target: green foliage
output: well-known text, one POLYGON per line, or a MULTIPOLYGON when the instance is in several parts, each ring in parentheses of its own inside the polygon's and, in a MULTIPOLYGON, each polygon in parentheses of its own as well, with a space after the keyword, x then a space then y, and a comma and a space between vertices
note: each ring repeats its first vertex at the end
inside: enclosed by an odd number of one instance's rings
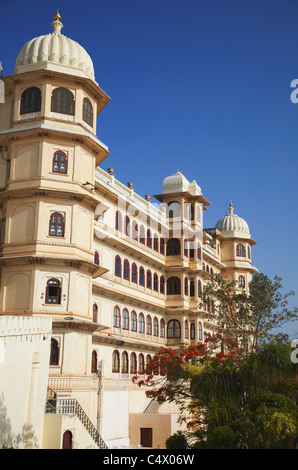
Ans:
POLYGON ((235 449, 236 447, 237 437, 235 433, 229 425, 223 425, 225 426, 220 426, 214 429, 208 437, 206 444, 206 449, 235 449))
POLYGON ((183 431, 178 431, 178 432, 174 434, 167 439, 166 442, 166 448, 169 449, 187 449, 187 441, 186 436, 181 432, 183 431))

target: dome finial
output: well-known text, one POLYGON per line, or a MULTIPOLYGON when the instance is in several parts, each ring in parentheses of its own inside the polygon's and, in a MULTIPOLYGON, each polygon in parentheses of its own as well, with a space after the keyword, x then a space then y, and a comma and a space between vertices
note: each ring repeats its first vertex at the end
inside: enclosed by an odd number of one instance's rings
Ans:
POLYGON ((63 24, 60 22, 61 16, 57 9, 56 15, 55 13, 54 20, 55 20, 52 24, 53 30, 55 35, 56 34, 61 35, 61 29, 63 28, 63 24))
POLYGON ((232 214, 233 214, 234 209, 233 206, 232 201, 230 201, 229 209, 229 213, 232 214))

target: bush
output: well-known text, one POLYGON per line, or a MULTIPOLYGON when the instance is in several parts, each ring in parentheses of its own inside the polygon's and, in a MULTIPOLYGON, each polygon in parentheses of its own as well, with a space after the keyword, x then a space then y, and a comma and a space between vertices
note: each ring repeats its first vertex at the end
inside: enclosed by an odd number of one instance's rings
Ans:
POLYGON ((166 441, 166 448, 169 449, 187 449, 187 440, 184 434, 180 431, 178 431, 178 432, 169 437, 166 441))

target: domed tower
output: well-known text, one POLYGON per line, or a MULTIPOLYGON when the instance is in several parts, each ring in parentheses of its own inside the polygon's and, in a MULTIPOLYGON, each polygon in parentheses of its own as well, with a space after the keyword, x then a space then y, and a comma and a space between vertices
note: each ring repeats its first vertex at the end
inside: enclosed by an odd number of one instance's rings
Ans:
POLYGON ((221 232, 222 237, 221 248, 221 257, 222 261, 226 266, 226 273, 229 277, 237 282, 239 288, 247 288, 253 273, 257 272, 257 269, 252 266, 251 251, 251 247, 257 243, 251 238, 249 227, 245 220, 234 213, 234 208, 232 202, 230 202, 229 213, 219 220, 216 225, 216 229, 221 232))
POLYGON ((61 34, 62 25, 58 11, 52 24, 53 32, 33 39, 23 46, 17 57, 14 75, 4 78, 6 91, 5 104, 0 104, 1 194, 1 306, 1 313, 9 315, 47 315, 53 318, 53 347, 51 358, 51 373, 87 377, 91 370, 91 345, 92 333, 100 326, 93 322, 92 307, 92 279, 102 273, 103 269, 94 262, 93 235, 95 210, 102 202, 95 190, 94 181, 95 168, 109 155, 108 148, 96 137, 96 118, 110 99, 100 88, 95 80, 92 60, 81 45, 61 34))

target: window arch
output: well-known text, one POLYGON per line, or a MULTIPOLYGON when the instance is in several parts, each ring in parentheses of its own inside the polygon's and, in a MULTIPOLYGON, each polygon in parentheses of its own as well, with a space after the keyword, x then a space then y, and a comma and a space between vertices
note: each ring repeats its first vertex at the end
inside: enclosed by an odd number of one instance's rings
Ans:
POLYGON ((198 324, 198 339, 201 340, 203 339, 203 333, 202 324, 200 321, 198 324))
POLYGON ((41 111, 41 90, 37 87, 30 87, 25 90, 22 94, 21 99, 20 114, 22 115, 24 114, 37 112, 41 111))
POLYGON ((149 354, 147 354, 146 359, 146 368, 148 368, 150 364, 151 360, 151 355, 149 354))
POLYGON ((158 337, 159 335, 159 323, 157 317, 154 317, 153 322, 153 336, 154 336, 158 337))
POLYGON ((160 241, 160 254, 164 255, 165 249, 164 250, 165 246, 165 243, 164 238, 161 238, 160 241))
POLYGON ((237 244, 236 251, 236 255, 238 256, 245 257, 246 255, 245 250, 245 246, 242 244, 237 244))
POLYGON ((63 114, 74 115, 75 103, 74 97, 73 93, 69 90, 65 88, 61 87, 54 89, 52 93, 51 110, 53 112, 61 113, 63 114))
POLYGON ((161 276, 160 279, 160 293, 163 294, 164 294, 165 290, 165 281, 163 276, 161 276))
POLYGON ((57 279, 52 278, 47 281, 46 289, 45 302, 47 304, 61 304, 61 284, 59 280, 57 279))
POLYGON ((193 297, 195 296, 195 284, 194 280, 191 280, 190 283, 190 296, 193 297))
POLYGON ((195 339, 195 324, 192 322, 190 326, 190 339, 193 340, 195 339))
POLYGON ((115 275, 119 277, 121 277, 121 259, 119 255, 116 255, 115 260, 115 275))
POLYGON ((188 322, 189 321, 185 320, 184 325, 184 335, 185 339, 188 339, 189 337, 189 333, 188 322))
POLYGON ((144 356, 141 352, 141 354, 139 354, 138 361, 138 370, 140 374, 143 374, 145 370, 145 363, 144 356))
POLYGON ((165 323, 164 319, 161 319, 160 324, 160 336, 161 338, 165 338, 165 323))
POLYGON ((172 277, 167 280, 167 295, 179 295, 181 292, 180 279, 177 277, 172 277))
POLYGON ((99 265, 99 255, 98 251, 95 251, 94 256, 94 264, 99 265))
POLYGON ((55 173, 59 173, 66 174, 67 172, 67 164, 68 162, 66 153, 60 150, 59 150, 55 152, 53 156, 52 167, 52 171, 55 173))
POLYGON ((152 248, 152 239, 151 230, 149 229, 147 229, 147 247, 152 248))
POLYGON ((129 313, 127 309, 125 309, 127 308, 123 309, 122 316, 122 328, 125 330, 129 330, 129 313))
POLYGON ((59 363, 59 344, 57 340, 53 338, 51 338, 51 342, 50 357, 50 365, 58 365, 59 363))
POLYGON ((131 279, 130 278, 130 265, 128 260, 126 258, 124 261, 123 274, 123 278, 127 280, 131 279))
POLYGON ((153 288, 155 292, 158 292, 158 277, 157 273, 154 273, 154 275, 153 288))
POLYGON ((113 320, 113 326, 116 328, 120 328, 121 324, 121 321, 120 308, 117 306, 114 307, 113 320))
POLYGON ((91 373, 96 373, 97 371, 97 353, 95 350, 92 352, 91 369, 91 373))
POLYGON ((145 314, 141 313, 139 315, 139 333, 144 334, 145 332, 145 320, 144 315, 145 314))
POLYGON ((63 435, 62 449, 72 449, 73 443, 73 439, 72 432, 68 430, 64 432, 63 435))
POLYGON ((181 338, 181 329, 180 322, 177 320, 171 320, 168 322, 167 329, 167 337, 170 338, 181 338))
POLYGON ((146 320, 146 334, 148 335, 152 335, 152 320, 150 315, 147 315, 146 320))
POLYGON ((135 311, 132 311, 131 314, 131 331, 132 331, 136 332, 137 330, 137 315, 135 311))
POLYGON ((188 280, 186 276, 184 279, 184 293, 187 297, 188 295, 188 280))
POLYGON ((139 269, 139 283, 141 286, 145 286, 145 272, 143 267, 141 266, 139 269))
POLYGON ((202 292, 202 285, 201 280, 198 280, 198 294, 199 296, 202 292))
POLYGON ((146 278, 146 286, 148 289, 152 289, 152 274, 150 270, 148 268, 146 278))
POLYGON ((132 237, 134 240, 138 240, 138 225, 135 220, 134 222, 133 220, 132 227, 132 237))
POLYGON ((240 275, 238 278, 238 286, 244 288, 245 286, 245 279, 243 275, 240 275))
POLYGON ((135 352, 132 352, 130 356, 130 373, 132 374, 136 374, 137 372, 137 357, 135 352))
POLYGON ((93 322, 96 323, 97 323, 98 319, 98 307, 96 303, 94 303, 93 306, 93 322))
POLYGON ((186 240, 184 240, 184 256, 187 257, 188 257, 188 241, 186 240))
POLYGON ((121 359, 121 372, 124 373, 128 374, 128 354, 125 350, 122 354, 121 359))
POLYGON ((63 237, 64 235, 64 231, 65 225, 64 218, 63 214, 62 214, 58 212, 55 212, 51 214, 49 224, 49 235, 52 236, 63 237))
POLYGON ((143 225, 141 225, 140 228, 140 243, 145 244, 145 230, 143 225))
POLYGON ((197 257, 200 261, 201 259, 201 246, 199 242, 197 244, 197 257))
POLYGON ((117 209, 115 216, 115 229, 118 231, 122 232, 122 215, 120 211, 118 210, 117 209))
POLYGON ((92 127, 93 127, 93 108, 92 104, 89 99, 85 97, 83 100, 83 120, 92 127))
POLYGON ((159 246, 158 238, 157 234, 154 234, 153 239, 153 249, 158 252, 159 246))
POLYGON ((172 238, 168 240, 167 245, 167 253, 166 251, 167 256, 180 255, 180 240, 176 238, 172 238))
POLYGON ((180 209, 180 203, 176 201, 173 201, 169 203, 167 207, 167 217, 171 219, 171 218, 180 217, 181 210, 180 209))
POLYGON ((138 278, 137 267, 135 263, 133 263, 132 266, 132 282, 137 283, 138 278))
POLYGON ((113 351, 112 360, 112 372, 120 373, 120 357, 118 349, 113 351))
POLYGON ((128 216, 126 214, 124 221, 124 227, 125 235, 130 236, 130 220, 128 216))

